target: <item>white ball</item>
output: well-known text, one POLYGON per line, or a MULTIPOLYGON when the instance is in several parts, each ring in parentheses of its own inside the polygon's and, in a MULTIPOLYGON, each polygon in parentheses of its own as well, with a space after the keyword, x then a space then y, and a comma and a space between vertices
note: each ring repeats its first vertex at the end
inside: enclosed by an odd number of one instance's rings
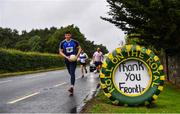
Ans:
POLYGON ((76 61, 77 59, 78 58, 74 55, 70 55, 70 60, 72 61, 76 61))

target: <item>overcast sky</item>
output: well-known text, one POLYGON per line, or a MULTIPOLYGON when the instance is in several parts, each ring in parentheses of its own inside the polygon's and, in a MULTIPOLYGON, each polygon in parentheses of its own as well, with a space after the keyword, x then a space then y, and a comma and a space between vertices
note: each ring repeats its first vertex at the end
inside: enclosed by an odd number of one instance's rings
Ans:
POLYGON ((14 29, 16 29, 20 31, 25 30, 29 31, 34 28, 35 29, 44 28, 48 27, 49 28, 53 26, 57 27, 66 26, 72 24, 79 27, 81 31, 85 36, 87 38, 92 41, 95 41, 95 43, 105 45, 111 51, 116 48, 121 41, 124 41, 124 32, 123 32, 112 24, 101 19, 100 20, 100 16, 107 16, 106 14, 109 9, 108 9, 106 0, 0 0, 0 26, 3 27, 8 27, 14 29))

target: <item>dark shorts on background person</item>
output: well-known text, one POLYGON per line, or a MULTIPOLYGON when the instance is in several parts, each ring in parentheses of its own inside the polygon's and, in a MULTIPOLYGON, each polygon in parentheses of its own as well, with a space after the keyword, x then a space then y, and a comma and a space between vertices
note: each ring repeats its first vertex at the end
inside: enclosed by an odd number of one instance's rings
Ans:
POLYGON ((97 68, 99 65, 102 65, 102 62, 95 61, 95 63, 94 63, 97 68))
POLYGON ((80 62, 80 65, 86 66, 86 63, 84 63, 80 62))

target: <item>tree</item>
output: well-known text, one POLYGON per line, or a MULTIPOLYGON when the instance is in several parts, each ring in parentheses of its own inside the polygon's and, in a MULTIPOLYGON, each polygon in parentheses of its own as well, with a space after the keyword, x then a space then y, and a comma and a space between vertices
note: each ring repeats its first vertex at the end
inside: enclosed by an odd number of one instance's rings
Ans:
POLYGON ((73 35, 73 39, 77 40, 80 44, 82 48, 86 51, 89 56, 91 57, 93 53, 96 49, 97 47, 101 47, 103 51, 108 52, 106 47, 102 45, 97 45, 92 41, 87 40, 78 27, 73 25, 69 25, 69 26, 57 28, 55 27, 51 27, 49 30, 48 28, 42 29, 33 29, 29 32, 28 32, 24 30, 21 35, 19 35, 17 30, 12 30, 9 28, 0 28, 0 38, 1 42, 0 43, 0 47, 7 48, 13 48, 18 49, 24 51, 34 51, 52 53, 58 53, 59 49, 59 45, 60 41, 64 40, 64 33, 67 31, 71 31, 72 35, 73 35))
POLYGON ((22 41, 17 42, 15 46, 15 50, 16 49, 23 51, 29 51, 31 48, 31 46, 28 42, 28 40, 20 40, 22 41))
POLYGON ((70 31, 72 34, 73 39, 77 40, 80 44, 82 48, 83 48, 86 53, 87 51, 88 56, 90 56, 91 57, 93 53, 96 49, 98 47, 102 48, 104 52, 108 52, 106 47, 102 45, 95 45, 94 42, 92 42, 86 39, 84 35, 80 32, 80 30, 77 26, 71 25, 70 25, 66 27, 62 27, 55 32, 48 40, 47 42, 48 46, 49 47, 47 51, 53 53, 58 53, 59 45, 60 41, 64 40, 64 34, 66 31, 70 31))
POLYGON ((17 43, 19 39, 19 35, 17 30, 16 29, 12 30, 8 28, 1 28, 0 26, 0 39, 1 43, 0 41, 0 47, 5 48, 14 48, 14 47, 16 43, 16 41, 17 43))
POLYGON ((144 45, 151 45, 158 49, 158 48, 162 48, 168 50, 180 49, 180 40, 178 35, 180 31, 180 1, 178 0, 107 0, 108 3, 110 7, 110 12, 109 10, 108 15, 111 17, 101 17, 103 20, 108 21, 124 31, 125 31, 126 34, 134 33, 138 33, 142 35, 143 36, 138 38, 141 40, 144 45))
POLYGON ((41 48, 41 40, 39 36, 37 35, 34 36, 30 38, 32 39, 29 39, 28 44, 32 46, 31 47, 30 51, 35 51, 39 52, 41 48))

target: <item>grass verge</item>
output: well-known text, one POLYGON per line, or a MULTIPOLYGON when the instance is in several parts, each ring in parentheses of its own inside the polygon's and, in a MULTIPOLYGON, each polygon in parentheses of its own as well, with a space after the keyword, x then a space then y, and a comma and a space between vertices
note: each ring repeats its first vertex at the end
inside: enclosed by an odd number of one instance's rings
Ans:
POLYGON ((110 100, 103 94, 102 90, 101 89, 97 96, 90 101, 89 101, 81 112, 84 113, 180 113, 180 89, 169 83, 166 83, 164 86, 164 91, 160 94, 158 99, 156 103, 151 107, 142 106, 136 107, 132 107, 118 106, 112 105, 110 100))
POLYGON ((32 74, 36 73, 45 72, 52 71, 65 69, 65 67, 60 67, 56 68, 52 68, 46 69, 42 69, 31 71, 24 71, 20 72, 6 73, 0 74, 0 78, 10 77, 15 76, 19 76, 27 74, 32 74))

